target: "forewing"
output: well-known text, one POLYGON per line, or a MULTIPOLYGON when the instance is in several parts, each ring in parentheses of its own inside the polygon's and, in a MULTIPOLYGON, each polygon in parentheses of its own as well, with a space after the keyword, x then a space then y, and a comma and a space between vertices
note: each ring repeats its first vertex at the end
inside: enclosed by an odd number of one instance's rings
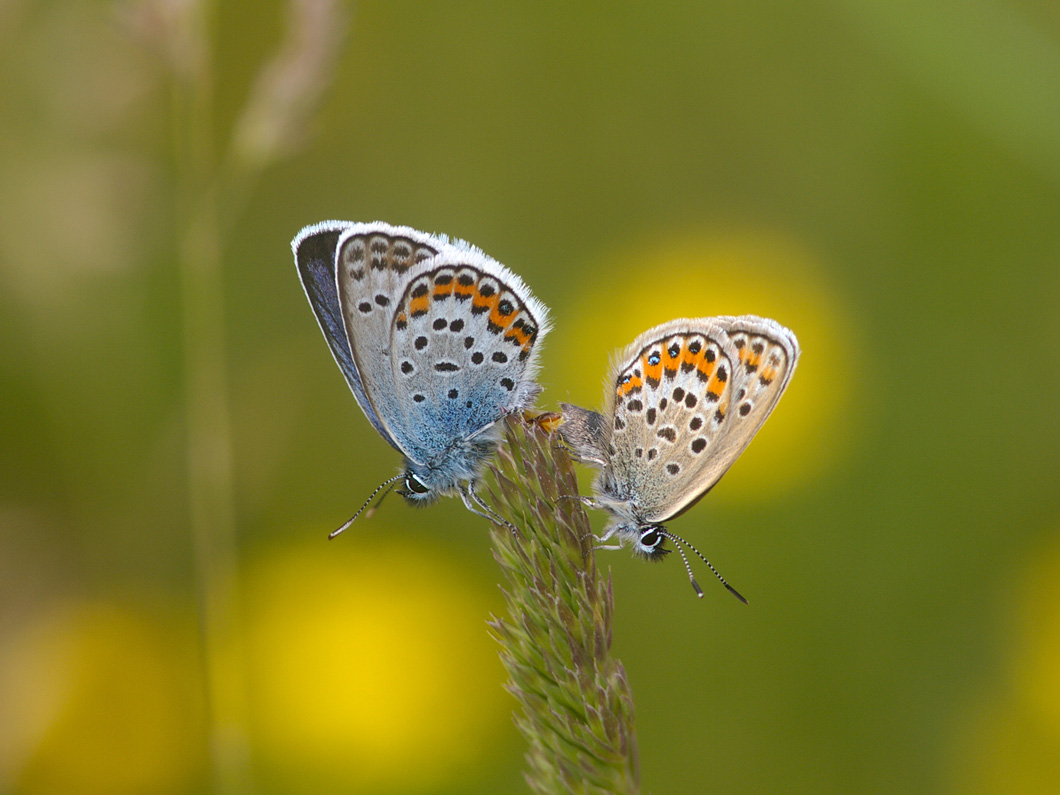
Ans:
POLYGON ((475 437, 506 414, 529 407, 540 388, 535 383, 537 345, 547 332, 547 311, 516 275, 478 250, 469 248, 446 251, 412 272, 393 315, 390 373, 397 386, 394 410, 400 413, 403 444, 421 464, 445 455, 457 442, 475 437))
POLYGON ((366 395, 347 337, 336 285, 335 262, 338 242, 343 232, 354 224, 340 221, 326 221, 303 228, 291 243, 302 285, 334 358, 363 412, 378 432, 391 442, 366 395))

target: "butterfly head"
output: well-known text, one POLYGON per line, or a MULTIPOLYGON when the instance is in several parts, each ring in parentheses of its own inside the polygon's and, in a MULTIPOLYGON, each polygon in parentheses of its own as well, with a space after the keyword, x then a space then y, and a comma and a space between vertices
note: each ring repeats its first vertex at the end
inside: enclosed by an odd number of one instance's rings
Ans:
POLYGON ((665 548, 665 540, 668 536, 663 526, 659 524, 643 524, 630 529, 634 553, 641 556, 650 561, 659 561, 672 550, 665 548))
POLYGON ((439 487, 435 473, 428 469, 420 469, 409 463, 402 476, 403 487, 397 490, 410 505, 427 505, 433 502, 444 490, 439 487))

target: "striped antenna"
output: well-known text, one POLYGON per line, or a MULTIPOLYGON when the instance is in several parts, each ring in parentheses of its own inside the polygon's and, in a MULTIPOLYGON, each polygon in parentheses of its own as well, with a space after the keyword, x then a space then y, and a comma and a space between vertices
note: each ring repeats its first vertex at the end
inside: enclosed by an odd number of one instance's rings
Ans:
MULTIPOLYGON (((329 539, 333 539, 353 524, 356 519, 361 515, 381 490, 389 486, 387 493, 393 488, 393 484, 405 475, 399 474, 385 481, 376 488, 357 512, 347 521, 337 529, 331 532, 328 536, 329 539)), ((386 494, 379 499, 381 503, 386 494)))
POLYGON ((681 537, 661 528, 656 528, 660 534, 674 542, 675 546, 683 559, 693 587, 700 598, 704 595, 694 577, 687 558, 680 545, 684 545, 701 559, 729 591, 744 604, 748 604, 746 599, 728 583, 725 579, 703 555, 692 545, 681 537))

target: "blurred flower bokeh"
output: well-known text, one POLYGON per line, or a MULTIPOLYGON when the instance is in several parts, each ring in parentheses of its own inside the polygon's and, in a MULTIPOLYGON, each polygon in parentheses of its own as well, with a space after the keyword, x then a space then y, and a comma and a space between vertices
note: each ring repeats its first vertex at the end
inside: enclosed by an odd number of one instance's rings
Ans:
POLYGON ((383 220, 466 238, 520 273, 556 320, 543 353, 541 408, 567 401, 598 408, 610 358, 644 329, 674 317, 750 313, 774 317, 797 332, 804 353, 787 395, 746 454, 706 499, 674 523, 752 603, 745 609, 717 588, 695 600, 677 561, 649 568, 623 552, 597 558, 614 577, 614 647, 633 688, 644 791, 1060 792, 1060 330, 1060 17, 1051 6, 1012 0, 966 2, 551 4, 177 0, 0 3, 0 792, 470 792, 519 791, 523 750, 485 618, 503 608, 485 525, 453 499, 417 512, 393 498, 331 543, 326 538, 400 462, 360 414, 328 352, 296 278, 288 243, 301 226, 323 219, 383 220))

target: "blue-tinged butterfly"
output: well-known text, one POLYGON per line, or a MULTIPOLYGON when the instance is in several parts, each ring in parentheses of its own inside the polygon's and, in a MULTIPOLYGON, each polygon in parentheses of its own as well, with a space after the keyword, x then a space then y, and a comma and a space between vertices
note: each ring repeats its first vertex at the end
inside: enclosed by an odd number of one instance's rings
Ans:
MULTIPOLYGON (((541 388, 534 382, 539 344, 549 329, 548 312, 517 275, 469 243, 381 222, 361 223, 326 221, 305 228, 291 241, 298 272, 310 303, 334 357, 365 416, 382 437, 404 456, 404 471, 379 486, 365 505, 383 488, 403 480, 402 494, 410 504, 425 504, 440 495, 459 493, 469 511, 502 522, 475 492, 475 481, 499 439, 498 419, 530 407, 541 388)), ((337 535, 356 519, 361 511, 331 535, 337 535)))

